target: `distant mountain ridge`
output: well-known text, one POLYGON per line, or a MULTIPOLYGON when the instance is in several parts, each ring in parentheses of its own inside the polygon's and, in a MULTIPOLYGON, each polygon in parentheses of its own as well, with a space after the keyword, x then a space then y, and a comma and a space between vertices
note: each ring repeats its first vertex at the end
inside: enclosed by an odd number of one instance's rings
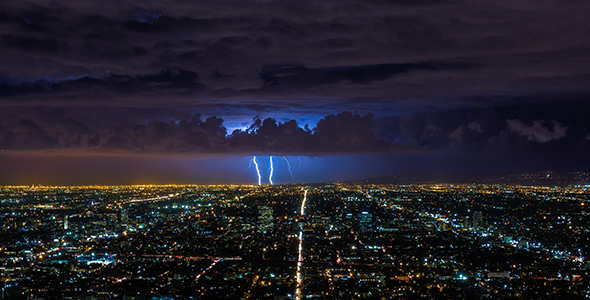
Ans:
POLYGON ((341 183, 362 185, 367 184, 391 184, 395 185, 414 184, 441 183, 452 183, 463 184, 467 183, 480 184, 498 184, 521 185, 550 186, 590 185, 590 172, 558 172, 547 171, 543 172, 533 172, 492 177, 481 179, 477 179, 466 176, 463 178, 436 178, 436 176, 424 176, 413 174, 406 174, 390 175, 368 179, 344 181, 341 183))

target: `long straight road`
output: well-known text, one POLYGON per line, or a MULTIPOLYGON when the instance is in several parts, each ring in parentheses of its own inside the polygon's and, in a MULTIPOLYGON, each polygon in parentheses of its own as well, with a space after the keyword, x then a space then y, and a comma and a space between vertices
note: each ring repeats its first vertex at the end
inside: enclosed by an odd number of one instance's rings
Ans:
MULTIPOLYGON (((296 300, 300 300, 301 298, 301 285, 302 283, 301 268, 303 260, 302 255, 303 233, 303 229, 304 228, 300 227, 299 236, 298 258, 297 267, 296 280, 297 278, 296 290, 295 292, 296 300)), ((308 190, 304 190, 304 196, 302 202, 300 212, 300 218, 304 217, 305 213, 305 202, 306 204, 308 190)))

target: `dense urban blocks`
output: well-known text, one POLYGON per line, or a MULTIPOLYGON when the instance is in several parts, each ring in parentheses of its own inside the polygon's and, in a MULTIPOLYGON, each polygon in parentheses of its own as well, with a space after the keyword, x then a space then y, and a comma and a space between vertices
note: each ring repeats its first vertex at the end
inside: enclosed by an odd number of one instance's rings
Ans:
POLYGON ((318 185, 252 186, 222 185, 214 186, 172 185, 160 186, 0 187, 0 271, 3 299, 393 299, 584 299, 590 296, 589 255, 590 217, 585 210, 589 204, 590 186, 540 187, 535 186, 426 184, 422 185, 359 185, 335 183, 318 185))

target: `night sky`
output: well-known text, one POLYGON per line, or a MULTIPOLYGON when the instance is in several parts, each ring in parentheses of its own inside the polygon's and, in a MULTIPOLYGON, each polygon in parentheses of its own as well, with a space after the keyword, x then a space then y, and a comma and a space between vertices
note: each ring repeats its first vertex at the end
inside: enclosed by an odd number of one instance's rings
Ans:
POLYGON ((481 0, 249 1, 162 1, 34 0, 0 2, 0 184, 258 183, 251 157, 258 156, 264 184, 269 182, 270 155, 274 157, 275 183, 287 183, 358 179, 405 173, 429 178, 448 179, 469 176, 477 178, 533 171, 590 171, 590 2, 574 0, 481 0))

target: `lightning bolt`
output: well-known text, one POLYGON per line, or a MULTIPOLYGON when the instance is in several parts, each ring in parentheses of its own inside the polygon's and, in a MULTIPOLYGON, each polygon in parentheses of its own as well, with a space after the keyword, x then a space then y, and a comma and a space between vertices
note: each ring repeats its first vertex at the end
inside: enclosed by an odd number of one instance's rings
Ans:
POLYGON ((317 162, 319 166, 323 166, 321 162, 318 158, 319 157, 314 157, 315 161, 317 162))
POLYGON ((270 185, 273 185, 273 183, 272 179, 274 170, 273 165, 273 156, 270 156, 270 172, 269 179, 270 185))
POLYGON ((292 172, 290 163, 286 157, 284 155, 283 157, 286 162, 288 166, 288 170, 291 176, 292 180, 293 181, 294 181, 294 177, 292 172))
POLYGON ((255 166, 258 178, 258 185, 261 185, 261 176, 258 163, 257 164, 256 156, 254 156, 251 162, 253 162, 255 166))

